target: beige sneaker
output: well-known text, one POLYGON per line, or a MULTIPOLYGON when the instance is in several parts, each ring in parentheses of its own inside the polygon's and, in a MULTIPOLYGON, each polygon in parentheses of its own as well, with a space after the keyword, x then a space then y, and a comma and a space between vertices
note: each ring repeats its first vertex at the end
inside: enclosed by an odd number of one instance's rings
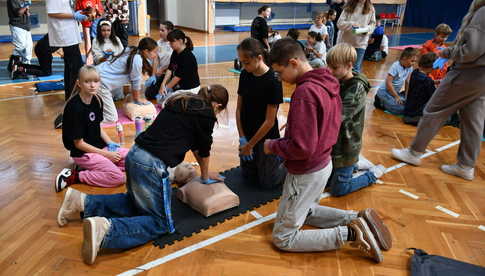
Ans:
POLYGON ((69 221, 77 220, 81 220, 80 212, 84 211, 84 201, 86 194, 74 189, 69 187, 66 192, 64 198, 63 202, 58 212, 57 221, 58 225, 62 227, 62 226, 66 225, 69 221))
POLYGON ((83 233, 84 237, 82 247, 82 253, 83 261, 87 264, 92 264, 94 263, 105 235, 109 230, 111 225, 108 219, 101 217, 92 217, 83 220, 83 233))
POLYGON ((470 181, 474 179, 474 168, 465 168, 457 164, 452 164, 454 165, 443 165, 440 167, 442 171, 448 174, 460 177, 466 180, 470 181))
POLYGON ((363 252, 367 256, 374 260, 377 263, 381 263, 383 260, 383 255, 376 240, 366 222, 363 218, 359 217, 351 221, 349 225, 355 232, 356 236, 356 241, 350 243, 351 246, 357 248, 363 252))

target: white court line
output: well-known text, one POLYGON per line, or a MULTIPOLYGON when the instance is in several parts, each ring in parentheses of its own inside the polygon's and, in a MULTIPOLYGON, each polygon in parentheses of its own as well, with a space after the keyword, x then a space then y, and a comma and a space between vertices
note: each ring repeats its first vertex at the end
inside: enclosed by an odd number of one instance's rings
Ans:
POLYGON ((271 220, 276 217, 276 212, 269 215, 261 218, 254 221, 213 237, 185 248, 163 257, 131 270, 122 273, 117 275, 123 276, 135 275, 147 270, 188 254, 192 252, 210 245, 232 236, 240 233, 271 220))
POLYGON ((403 194, 416 200, 419 199, 419 196, 416 195, 402 189, 400 189, 399 192, 403 194))
POLYGON ((259 219, 263 217, 259 212, 255 211, 251 211, 250 214, 252 215, 257 219, 259 219))
POLYGON ((485 226, 481 225, 479 225, 478 228, 479 229, 483 231, 485 231, 485 226))
POLYGON ((457 213, 450 210, 439 205, 435 207, 437 209, 447 214, 456 218, 458 218, 460 215, 457 213))
POLYGON ((53 92, 55 93, 43 94, 39 94, 27 96, 12 97, 10 98, 0 99, 0 102, 12 101, 15 100, 26 99, 38 97, 42 97, 54 95, 60 95, 65 93, 63 92, 53 92))

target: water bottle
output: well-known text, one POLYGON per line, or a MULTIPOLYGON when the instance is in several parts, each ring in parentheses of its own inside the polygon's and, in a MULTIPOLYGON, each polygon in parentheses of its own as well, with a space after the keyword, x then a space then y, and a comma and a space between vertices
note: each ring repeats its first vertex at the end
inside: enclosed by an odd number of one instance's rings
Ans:
POLYGON ((138 136, 143 130, 144 121, 143 118, 139 117, 136 117, 135 120, 135 126, 136 136, 138 136))
POLYGON ((119 144, 122 145, 124 142, 124 138, 123 127, 121 123, 121 122, 118 121, 116 124, 116 128, 119 140, 119 144))

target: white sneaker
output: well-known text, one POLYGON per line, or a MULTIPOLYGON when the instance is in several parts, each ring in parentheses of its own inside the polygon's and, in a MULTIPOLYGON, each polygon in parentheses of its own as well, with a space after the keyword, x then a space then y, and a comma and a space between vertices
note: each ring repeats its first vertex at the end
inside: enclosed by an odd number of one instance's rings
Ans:
POLYGON ((474 179, 474 168, 464 168, 461 166, 457 164, 452 164, 454 165, 443 165, 440 167, 442 171, 448 174, 460 177, 466 180, 470 180, 470 181, 474 179))
POLYGON ((357 163, 357 169, 360 170, 369 170, 370 168, 375 166, 374 164, 367 159, 362 155, 359 155, 359 159, 357 163))
POLYGON ((64 168, 57 176, 55 182, 55 188, 56 192, 60 192, 61 191, 66 187, 67 187, 67 183, 66 179, 70 176, 71 176, 72 171, 68 168, 64 168))
POLYGON ((391 154, 392 152, 392 157, 396 159, 413 165, 418 166, 422 163, 421 162, 420 158, 424 154, 416 152, 408 148, 404 148, 406 149, 392 149, 391 154))
POLYGON ((62 227, 62 226, 66 225, 69 221, 77 220, 81 220, 80 212, 84 211, 84 201, 86 194, 71 188, 68 188, 65 194, 63 202, 58 212, 57 221, 58 225, 62 227))
POLYGON ((83 261, 87 264, 94 264, 95 260, 100 249, 101 244, 105 236, 109 230, 111 225, 108 219, 101 217, 92 217, 83 220, 83 233, 84 237, 82 247, 82 253, 83 261))
POLYGON ((381 178, 384 174, 386 170, 386 168, 382 165, 379 164, 379 165, 374 166, 369 169, 370 172, 373 173, 376 178, 381 178))

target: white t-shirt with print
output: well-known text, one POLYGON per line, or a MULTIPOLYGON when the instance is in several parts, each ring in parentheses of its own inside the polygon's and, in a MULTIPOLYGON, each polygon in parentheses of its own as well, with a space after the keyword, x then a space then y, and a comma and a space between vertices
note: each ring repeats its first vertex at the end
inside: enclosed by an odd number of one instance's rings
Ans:
POLYGON ((311 31, 321 34, 323 36, 328 34, 327 26, 326 25, 322 25, 320 28, 318 27, 314 24, 310 27, 309 32, 311 32, 311 31))
MULTIPOLYGON (((65 47, 75 45, 81 43, 81 37, 80 32, 79 25, 77 21, 73 19, 60 19, 48 17, 48 29, 49 45, 52 47, 65 47)), ((59 13, 74 14, 74 8, 71 4, 75 1, 67 0, 47 0, 46 5, 47 13, 50 14, 55 13, 59 13)))

